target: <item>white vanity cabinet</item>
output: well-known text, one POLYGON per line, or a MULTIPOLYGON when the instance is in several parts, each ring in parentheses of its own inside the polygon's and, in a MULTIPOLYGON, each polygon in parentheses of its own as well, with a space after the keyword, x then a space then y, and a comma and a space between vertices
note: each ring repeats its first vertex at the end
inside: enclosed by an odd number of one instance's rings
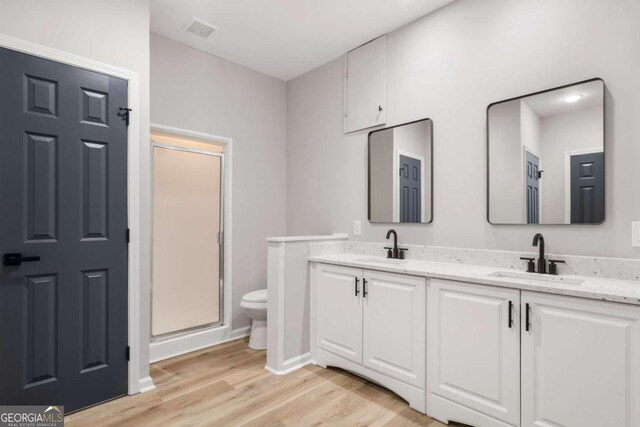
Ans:
POLYGON ((518 316, 520 296, 520 290, 485 286, 446 280, 430 279, 428 286, 428 364, 427 407, 430 415, 441 420, 455 420, 468 421, 470 415, 475 422, 480 421, 470 409, 513 425, 518 425, 520 418, 520 333, 518 316))
POLYGON ((412 276, 337 266, 318 263, 312 266, 312 340, 313 358, 318 365, 340 367, 370 379, 390 389, 407 400, 412 408, 425 413, 426 321, 425 317, 426 301, 425 279, 412 276))
POLYGON ((427 409, 430 416, 443 421, 457 421, 480 427, 558 427, 640 426, 640 307, 637 306, 446 280, 430 279, 427 288, 427 349, 427 409))
POLYGON ((426 333, 425 310, 425 278, 365 270, 362 278, 366 284, 366 295, 363 294, 363 364, 367 367, 423 389, 425 385, 425 347, 426 333))
POLYGON ((522 291, 522 426, 578 426, 583 427, 620 426, 631 427, 640 426, 640 307, 636 306, 522 291))
POLYGON ((362 363, 362 328, 363 320, 362 316, 361 277, 362 270, 345 267, 320 264, 316 270, 316 283, 314 295, 315 314, 316 343, 318 347, 356 363, 362 363))

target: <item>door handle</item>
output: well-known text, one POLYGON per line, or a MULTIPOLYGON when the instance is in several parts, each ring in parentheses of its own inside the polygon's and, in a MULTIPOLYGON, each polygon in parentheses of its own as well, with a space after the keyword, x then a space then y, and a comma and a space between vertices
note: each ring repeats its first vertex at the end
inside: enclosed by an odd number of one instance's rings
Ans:
POLYGON ((359 282, 359 278, 357 277, 355 277, 355 296, 357 297, 359 294, 359 288, 358 286, 359 282))
POLYGON ((513 305, 512 301, 509 301, 508 310, 508 327, 511 328, 512 328, 513 322, 513 305))
POLYGON ((363 278, 363 297, 366 297, 368 293, 366 287, 367 283, 366 279, 363 278))
POLYGON ((525 327, 526 331, 529 331, 530 329, 530 307, 529 303, 526 303, 525 308, 525 327))
POLYGON ((33 262, 40 261, 40 257, 38 256, 22 257, 22 253, 8 253, 4 255, 4 259, 3 266, 20 266, 24 262, 33 262))

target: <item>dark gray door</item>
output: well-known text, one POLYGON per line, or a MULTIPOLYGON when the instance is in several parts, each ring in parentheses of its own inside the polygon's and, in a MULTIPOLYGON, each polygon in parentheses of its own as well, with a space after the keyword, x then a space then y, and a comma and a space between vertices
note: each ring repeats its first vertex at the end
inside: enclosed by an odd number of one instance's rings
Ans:
POLYGON ((539 205, 540 201, 539 186, 541 172, 539 169, 539 158, 526 150, 525 180, 526 180, 527 224, 539 224, 539 205))
POLYGON ((417 159, 402 155, 399 156, 400 177, 399 181, 400 201, 400 222, 407 223, 416 223, 421 222, 421 161, 417 159))
POLYGON ((571 223, 600 223, 604 221, 604 154, 602 152, 588 154, 571 156, 571 223))
POLYGON ((125 119, 118 115, 118 107, 127 107, 127 81, 0 48, 0 252, 2 256, 0 273, 0 405, 17 404, 64 405, 67 412, 122 395, 127 392, 127 223, 127 136, 125 119), (10 266, 4 256, 12 253, 41 259, 10 266))

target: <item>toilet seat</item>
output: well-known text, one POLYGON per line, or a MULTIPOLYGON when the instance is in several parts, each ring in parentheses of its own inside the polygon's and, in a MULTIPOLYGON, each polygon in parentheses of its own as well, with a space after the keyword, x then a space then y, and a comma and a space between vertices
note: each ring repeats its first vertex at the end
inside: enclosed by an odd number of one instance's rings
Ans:
POLYGON ((243 302, 254 303, 266 303, 267 301, 267 289, 261 289, 263 290, 254 291, 246 294, 242 297, 243 302))

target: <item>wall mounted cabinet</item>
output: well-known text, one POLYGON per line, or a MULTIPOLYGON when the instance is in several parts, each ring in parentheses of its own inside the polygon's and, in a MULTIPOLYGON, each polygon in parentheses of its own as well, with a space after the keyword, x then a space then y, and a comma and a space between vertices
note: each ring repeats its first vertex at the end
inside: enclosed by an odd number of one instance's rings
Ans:
POLYGON ((318 365, 339 367, 371 379, 387 387, 406 399, 413 408, 425 413, 425 326, 425 278, 322 264, 313 266, 312 281, 312 337, 314 360, 318 365))
POLYGON ((386 123, 387 84, 386 61, 386 34, 347 53, 345 59, 344 110, 344 132, 351 132, 377 126, 386 123))

